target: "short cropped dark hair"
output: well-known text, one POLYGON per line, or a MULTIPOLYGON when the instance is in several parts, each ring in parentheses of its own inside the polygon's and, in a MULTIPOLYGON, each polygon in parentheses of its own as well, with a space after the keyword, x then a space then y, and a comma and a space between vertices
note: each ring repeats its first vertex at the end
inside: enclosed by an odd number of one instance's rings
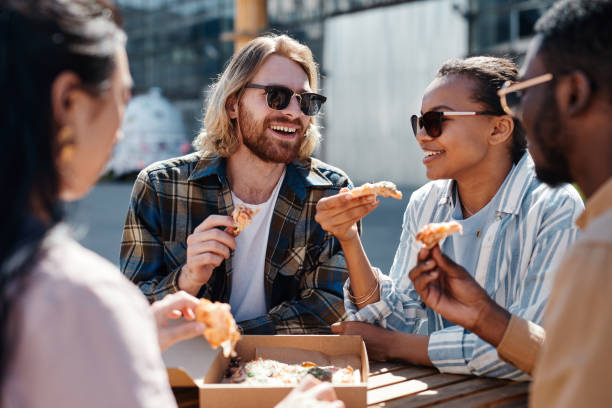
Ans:
POLYGON ((583 71, 590 78, 593 89, 604 90, 612 100, 612 0, 559 0, 536 22, 535 33, 541 37, 540 53, 545 66, 554 73, 562 73, 577 70, 583 71))
MULTIPOLYGON (((436 77, 444 77, 452 75, 458 75, 466 77, 474 81, 476 85, 473 90, 472 99, 482 104, 485 110, 503 115, 505 114, 503 109, 497 92, 503 85, 507 81, 516 81, 518 76, 518 67, 511 59, 485 56, 478 56, 465 59, 455 59, 448 61, 438 70, 436 77)), ((512 147, 510 152, 513 163, 517 163, 525 153, 527 144, 525 131, 518 119, 513 118, 514 123, 513 140, 512 147)))

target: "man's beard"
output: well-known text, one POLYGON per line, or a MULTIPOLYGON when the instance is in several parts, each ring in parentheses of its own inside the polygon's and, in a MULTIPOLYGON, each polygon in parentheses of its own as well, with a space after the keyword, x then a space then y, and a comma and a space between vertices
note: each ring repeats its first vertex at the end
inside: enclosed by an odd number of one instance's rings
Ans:
POLYGON ((566 153, 568 150, 567 141, 569 140, 566 128, 562 125, 556 101, 552 93, 548 93, 543 104, 535 116, 538 119, 533 129, 533 133, 531 136, 542 158, 543 163, 535 163, 536 174, 539 179, 552 187, 555 187, 563 183, 569 183, 573 181, 569 170, 569 166, 566 153))
POLYGON ((272 116, 268 117, 262 122, 257 123, 249 111, 240 104, 239 111, 238 123, 242 136, 243 144, 260 159, 265 162, 280 163, 289 163, 295 160, 299 156, 299 152, 303 141, 303 133, 302 124, 297 120, 291 121, 279 116, 276 117, 272 116), (293 140, 281 140, 266 136, 266 131, 269 127, 271 122, 273 122, 297 125, 296 136, 293 140))

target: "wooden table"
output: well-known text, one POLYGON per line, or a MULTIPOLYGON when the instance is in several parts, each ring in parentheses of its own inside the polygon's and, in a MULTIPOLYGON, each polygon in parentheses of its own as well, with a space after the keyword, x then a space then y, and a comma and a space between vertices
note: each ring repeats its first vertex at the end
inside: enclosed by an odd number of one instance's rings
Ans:
MULTIPOLYGON (((528 383, 519 383, 510 381, 470 376, 443 374, 432 368, 414 366, 401 363, 385 362, 371 362, 367 398, 369 407, 428 407, 433 406, 437 408, 466 407, 486 407, 505 408, 526 407, 528 396, 528 383)), ((174 388, 174 393, 180 408, 198 408, 197 388, 174 388)))

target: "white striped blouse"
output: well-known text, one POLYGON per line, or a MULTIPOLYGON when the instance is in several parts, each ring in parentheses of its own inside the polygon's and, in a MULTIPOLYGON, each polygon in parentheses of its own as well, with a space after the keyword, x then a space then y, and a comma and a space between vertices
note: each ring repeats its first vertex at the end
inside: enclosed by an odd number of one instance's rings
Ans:
MULTIPOLYGON (((482 229, 481 239, 474 240, 470 252, 477 258, 475 271, 469 271, 496 302, 512 313, 541 325, 542 312, 550 293, 554 268, 578 234, 574 221, 585 207, 575 188, 568 184, 552 189, 537 179, 531 157, 526 153, 512 169, 500 189, 494 218, 482 229)), ((413 193, 404 215, 402 234, 389 277, 375 268, 381 283, 380 301, 358 310, 347 295, 350 285, 349 279, 345 285, 345 304, 348 320, 369 322, 391 330, 430 335, 428 353, 430 360, 442 372, 479 375, 517 380, 528 380, 528 376, 514 367, 500 360, 494 347, 463 328, 447 321, 441 316, 425 306, 416 292, 408 276, 409 271, 415 266, 417 254, 421 246, 414 239, 416 232, 427 223, 450 221, 455 205, 453 196, 454 180, 438 180, 429 183, 413 193)), ((452 241, 448 239, 440 245, 443 252, 449 253, 452 248, 452 241)))

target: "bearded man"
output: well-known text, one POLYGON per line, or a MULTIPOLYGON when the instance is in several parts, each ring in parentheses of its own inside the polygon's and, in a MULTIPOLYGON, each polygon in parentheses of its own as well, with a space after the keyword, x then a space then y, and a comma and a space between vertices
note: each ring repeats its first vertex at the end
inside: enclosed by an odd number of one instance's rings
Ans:
POLYGON ((329 326, 344 315, 343 286, 348 274, 344 257, 337 240, 321 228, 314 218, 316 204, 321 198, 336 194, 341 188, 352 186, 348 176, 342 171, 311 157, 320 140, 315 118, 326 98, 316 93, 318 70, 308 47, 285 35, 271 35, 254 39, 233 56, 227 68, 212 87, 202 130, 194 142, 197 152, 151 165, 140 173, 135 183, 125 224, 121 248, 121 269, 151 301, 163 298, 167 294, 182 290, 199 297, 229 303, 241 331, 246 334, 295 334, 330 333, 329 326), (226 230, 234 225, 231 213, 239 203, 257 211, 249 226, 236 237, 226 230))

